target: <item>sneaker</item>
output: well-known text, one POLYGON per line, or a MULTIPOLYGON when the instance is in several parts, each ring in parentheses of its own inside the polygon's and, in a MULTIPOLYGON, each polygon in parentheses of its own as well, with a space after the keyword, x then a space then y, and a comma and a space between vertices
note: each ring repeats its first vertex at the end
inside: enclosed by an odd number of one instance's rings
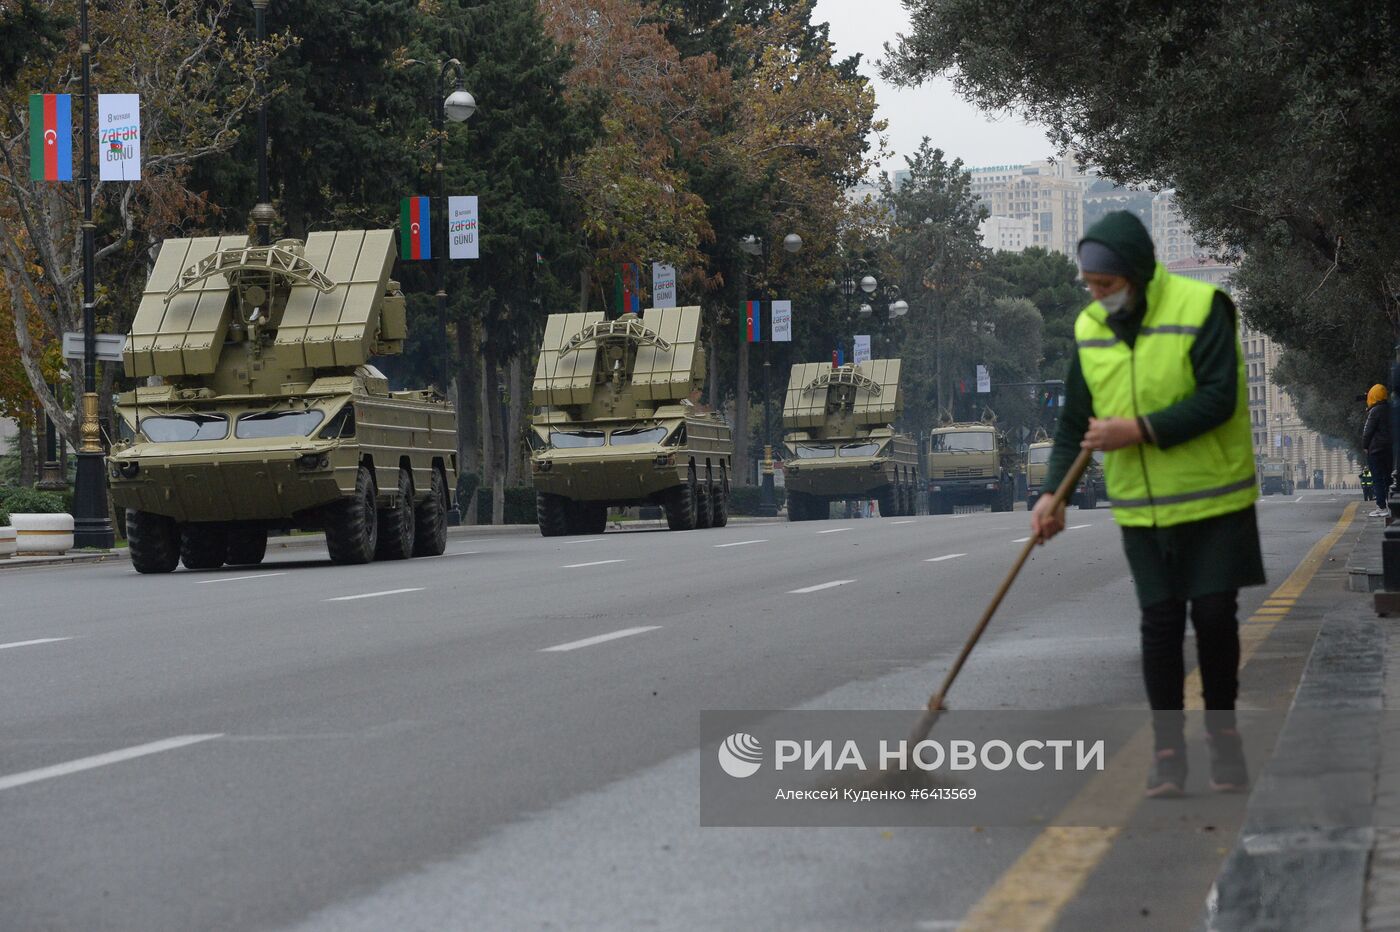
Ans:
POLYGON ((1217 792, 1241 792, 1248 786, 1249 781, 1246 763, 1242 748, 1242 739, 1237 731, 1231 729, 1207 736, 1207 741, 1210 754, 1211 773, 1210 788, 1217 792))
POLYGON ((1183 796, 1187 771, 1185 748, 1166 748, 1155 751, 1152 769, 1148 778, 1146 796, 1150 798, 1171 798, 1183 796))
POLYGON ((1370 512, 1369 515, 1371 517, 1385 517, 1389 515, 1389 511, 1387 510, 1377 509, 1370 512))

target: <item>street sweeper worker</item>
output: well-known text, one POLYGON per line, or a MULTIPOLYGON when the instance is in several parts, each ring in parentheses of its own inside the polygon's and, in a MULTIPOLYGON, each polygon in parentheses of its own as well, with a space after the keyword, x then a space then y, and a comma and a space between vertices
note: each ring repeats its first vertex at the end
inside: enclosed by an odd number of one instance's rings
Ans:
MULTIPOLYGON (((1243 361, 1235 306, 1226 294, 1209 284, 1169 273, 1156 259, 1150 235, 1135 215, 1113 211, 1092 226, 1077 247, 1082 278, 1094 300, 1079 313, 1075 326, 1076 353, 1066 380, 1066 396, 1043 489, 1056 489, 1081 447, 1103 451, 1107 490, 1139 600, 1143 674, 1154 721, 1154 753, 1147 785, 1147 796, 1178 796, 1185 790, 1188 767, 1184 734, 1184 635, 1188 612, 1195 631, 1210 753, 1212 789, 1241 790, 1249 781, 1234 713, 1240 657, 1237 615, 1237 590, 1265 582, 1255 509, 1258 494, 1243 361)), ((1052 494, 1043 494, 1031 512, 1031 533, 1046 542, 1064 528, 1063 509, 1052 511, 1052 494)))

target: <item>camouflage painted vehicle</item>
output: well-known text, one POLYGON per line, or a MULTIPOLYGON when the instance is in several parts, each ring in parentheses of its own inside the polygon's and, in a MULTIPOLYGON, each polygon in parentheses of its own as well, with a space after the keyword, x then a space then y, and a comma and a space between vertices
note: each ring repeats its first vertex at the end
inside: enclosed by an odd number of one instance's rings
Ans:
MULTIPOLYGON (((1048 493, 1056 490, 1043 488, 1053 444, 1053 441, 1038 441, 1028 446, 1026 463, 1027 485, 1027 508, 1032 508, 1042 493, 1048 493)), ((1082 509, 1096 509, 1100 501, 1107 499, 1102 466, 1103 451, 1094 451, 1092 459, 1072 497, 1073 503, 1082 509)))
POLYGON ((951 514, 958 505, 986 505, 996 512, 1012 511, 1016 497, 1017 457, 1007 439, 999 433, 992 422, 948 424, 931 431, 926 452, 926 468, 928 479, 928 509, 930 514, 951 514))
POLYGON ((1259 486, 1262 495, 1278 494, 1287 495, 1294 495, 1295 486, 1292 462, 1270 458, 1263 461, 1257 468, 1259 486))
POLYGON ((554 314, 548 318, 533 384, 533 401, 537 408, 531 425, 531 466, 537 501, 537 519, 543 536, 603 533, 609 506, 661 505, 672 531, 727 525, 733 446, 730 427, 718 414, 705 411, 695 403, 704 381, 705 357, 699 342, 700 307, 647 309, 608 321, 602 313, 554 314))
POLYGON ((124 348, 125 372, 139 378, 159 376, 166 384, 140 387, 119 397, 120 437, 108 462, 112 502, 125 510, 131 559, 138 573, 169 572, 180 562, 192 570, 261 563, 270 529, 324 530, 332 561, 349 564, 443 553, 456 469, 456 412, 432 391, 392 392, 369 358, 400 352, 406 334, 404 300, 391 276, 394 243, 392 230, 315 232, 304 242, 285 239, 270 247, 249 247, 244 235, 164 241, 124 348))
POLYGON ((829 363, 798 363, 791 370, 783 411, 787 457, 784 471, 789 521, 813 520, 828 517, 830 501, 877 499, 882 517, 915 514, 918 481, 917 442, 892 428, 903 406, 899 387, 900 359, 882 359, 834 367, 829 363))

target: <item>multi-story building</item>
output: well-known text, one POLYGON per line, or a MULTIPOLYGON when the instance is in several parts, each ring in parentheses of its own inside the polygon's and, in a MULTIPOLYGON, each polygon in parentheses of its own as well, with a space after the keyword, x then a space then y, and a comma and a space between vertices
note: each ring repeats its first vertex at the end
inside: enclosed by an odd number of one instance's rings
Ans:
POLYGON ((1198 245, 1189 222, 1182 213, 1177 202, 1174 189, 1167 189, 1152 197, 1151 216, 1151 232, 1158 260, 1166 263, 1170 263, 1206 255, 1207 251, 1198 245))
POLYGON ((1038 246, 1072 256, 1083 231, 1082 217, 1083 193, 1089 179, 1066 161, 1054 162, 1042 161, 1023 165, 1007 165, 970 169, 971 188, 987 208, 992 217, 1030 221, 1030 234, 1025 246, 1038 246))
POLYGON ((1032 226, 1030 218, 1017 218, 993 216, 983 220, 979 226, 979 235, 983 246, 994 251, 1022 252, 1032 242, 1032 226))

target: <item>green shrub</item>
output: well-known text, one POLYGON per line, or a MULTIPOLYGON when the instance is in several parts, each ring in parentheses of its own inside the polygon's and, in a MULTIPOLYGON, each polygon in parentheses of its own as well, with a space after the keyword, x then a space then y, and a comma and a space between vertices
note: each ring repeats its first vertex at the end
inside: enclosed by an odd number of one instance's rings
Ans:
POLYGON ((728 501, 728 512, 732 515, 753 516, 758 514, 761 496, 761 488, 757 486, 731 486, 728 501))
MULTIPOLYGON (((507 487, 504 491, 504 511, 503 520, 505 524, 533 524, 537 521, 535 490, 532 485, 521 487, 507 487)), ((487 525, 491 523, 492 511, 491 488, 479 488, 477 492, 477 525, 487 525)))
POLYGON ((71 513, 63 495, 51 492, 43 492, 27 487, 0 487, 0 508, 10 513, 32 513, 55 514, 71 513))
POLYGON ((8 527, 10 524, 10 518, 9 514, 3 506, 0 506, 0 527, 8 527))

